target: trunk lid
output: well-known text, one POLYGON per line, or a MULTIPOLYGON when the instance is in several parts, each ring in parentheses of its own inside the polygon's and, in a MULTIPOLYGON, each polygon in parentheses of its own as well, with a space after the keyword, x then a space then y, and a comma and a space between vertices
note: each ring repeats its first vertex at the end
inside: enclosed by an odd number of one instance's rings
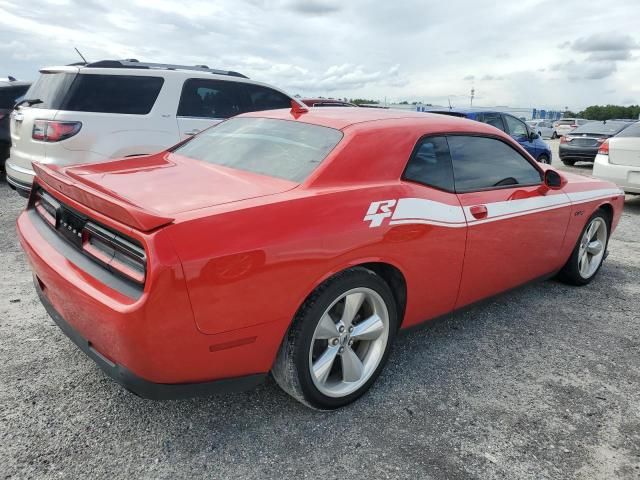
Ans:
POLYGON ((640 137, 614 137, 609 140, 609 162, 613 164, 636 167, 640 167, 640 137))
POLYGON ((37 165, 36 170, 46 183, 82 203, 102 213, 113 217, 126 224, 145 231, 169 223, 180 213, 228 203, 280 193, 296 187, 297 183, 211 164, 183 157, 166 152, 154 155, 135 157, 110 162, 62 167, 37 165))

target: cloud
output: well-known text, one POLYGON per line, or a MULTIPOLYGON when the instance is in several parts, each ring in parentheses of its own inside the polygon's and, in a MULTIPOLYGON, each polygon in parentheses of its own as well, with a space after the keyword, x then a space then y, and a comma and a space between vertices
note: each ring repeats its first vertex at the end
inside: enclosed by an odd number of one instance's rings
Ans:
POLYGON ((598 62, 594 63, 578 62, 572 60, 567 62, 555 64, 550 67, 550 70, 555 71, 565 72, 569 80, 573 82, 584 80, 598 80, 603 79, 611 75, 617 71, 617 66, 615 62, 598 62))
POLYGON ((287 7, 298 14, 314 16, 320 16, 335 13, 341 10, 341 7, 336 3, 331 1, 313 0, 293 0, 287 3, 287 7))
POLYGON ((634 38, 627 34, 617 34, 608 32, 606 33, 599 33, 593 34, 587 37, 580 37, 571 44, 571 49, 580 52, 599 52, 622 51, 627 51, 640 48, 640 46, 634 38))
POLYGON ((504 77, 502 76, 496 76, 487 74, 487 75, 482 76, 480 80, 483 81, 497 81, 504 80, 504 77))
POLYGON ((468 75, 464 77, 463 80, 467 81, 471 81, 475 79, 475 76, 473 75, 468 75))
POLYGON ((613 50, 611 51, 595 51, 589 54, 586 60, 591 62, 604 61, 621 61, 630 60, 632 57, 631 51, 627 50, 613 50))

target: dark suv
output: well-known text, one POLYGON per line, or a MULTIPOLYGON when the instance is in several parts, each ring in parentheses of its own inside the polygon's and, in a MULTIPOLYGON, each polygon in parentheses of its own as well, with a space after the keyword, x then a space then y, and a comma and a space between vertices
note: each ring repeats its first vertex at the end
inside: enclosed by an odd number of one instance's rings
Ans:
POLYGON ((9 149, 11 144, 9 126, 10 128, 10 114, 17 99, 25 94, 31 83, 12 80, 10 76, 8 80, 0 80, 0 168, 4 168, 4 163, 9 154, 9 149))

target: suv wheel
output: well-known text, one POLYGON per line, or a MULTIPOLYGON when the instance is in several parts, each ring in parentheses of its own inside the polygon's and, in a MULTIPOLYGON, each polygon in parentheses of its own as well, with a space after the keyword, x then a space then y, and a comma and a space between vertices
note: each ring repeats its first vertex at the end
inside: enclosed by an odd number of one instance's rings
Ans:
POLYGON ((562 158, 562 163, 565 165, 569 166, 573 166, 575 164, 575 160, 563 159, 562 158))
POLYGON ((352 268, 336 275, 317 288, 308 298, 300 309, 283 341, 272 370, 272 374, 276 381, 285 391, 304 404, 317 409, 335 409, 351 403, 367 391, 380 373, 388 357, 397 329, 397 313, 393 295, 388 285, 375 272, 362 268, 352 268))

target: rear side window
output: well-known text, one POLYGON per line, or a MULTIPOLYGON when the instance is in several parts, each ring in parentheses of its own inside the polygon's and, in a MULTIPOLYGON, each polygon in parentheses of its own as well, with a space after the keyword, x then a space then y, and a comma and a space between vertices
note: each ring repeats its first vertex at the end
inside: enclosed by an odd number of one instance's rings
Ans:
POLYGON ((493 138, 473 136, 448 136, 448 141, 453 167, 456 191, 465 192, 489 189, 513 185, 532 185, 541 183, 541 174, 534 166, 512 147, 501 141, 493 138))
POLYGON ((248 84, 244 84, 244 87, 249 97, 250 104, 248 110, 251 111, 258 111, 275 109, 290 108, 291 106, 291 99, 285 95, 273 89, 258 85, 248 84))
POLYGON ((243 94, 239 82, 234 82, 217 80, 197 79, 196 78, 186 80, 183 86, 177 116, 203 118, 214 118, 225 119, 236 115, 243 112, 243 94))
POLYGON ((477 120, 483 123, 485 123, 495 127, 505 132, 504 122, 503 124, 502 116, 498 113, 479 113, 477 116, 477 120))
POLYGON ((76 73, 42 73, 38 79, 29 89, 25 95, 25 98, 31 100, 39 100, 40 102, 30 105, 34 108, 49 109, 59 109, 63 103, 70 87, 76 77, 76 73))
POLYGON ((150 112, 158 96, 164 81, 162 77, 114 75, 79 74, 72 85, 67 99, 62 107, 63 110, 72 111, 144 115, 150 112))
POLYGON ((8 87, 0 88, 0 108, 5 109, 12 109, 15 103, 16 99, 25 94, 29 87, 30 86, 10 86, 8 87))
POLYGON ((615 136, 619 137, 640 137, 640 122, 638 122, 631 125, 620 132, 620 133, 615 136))
POLYGON ((209 163, 297 182, 301 182, 319 165, 342 138, 342 132, 331 128, 299 122, 264 118, 234 118, 221 123, 214 127, 208 129, 173 151, 176 155, 180 155, 209 163))
POLYGON ((403 176, 405 180, 413 181, 428 186, 447 191, 454 191, 454 186, 453 171, 447 141, 445 137, 429 137, 422 140, 418 145, 408 163, 403 176))

